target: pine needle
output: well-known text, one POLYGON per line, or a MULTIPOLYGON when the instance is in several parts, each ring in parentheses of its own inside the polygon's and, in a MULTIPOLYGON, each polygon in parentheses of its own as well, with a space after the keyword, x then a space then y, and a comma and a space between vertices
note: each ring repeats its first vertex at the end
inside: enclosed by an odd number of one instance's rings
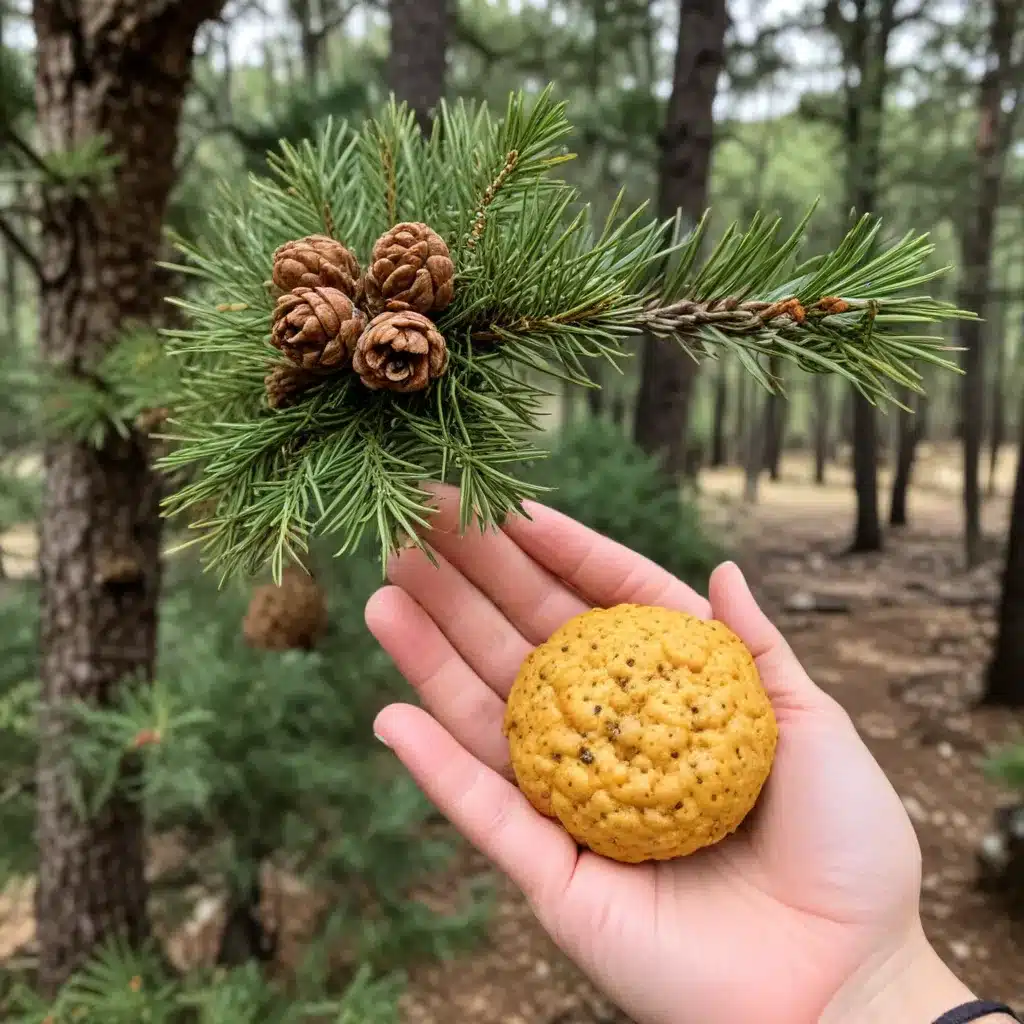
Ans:
POLYGON ((168 515, 203 513, 196 527, 208 565, 224 576, 282 564, 305 550, 313 534, 334 534, 340 555, 355 549, 368 531, 377 537, 382 563, 406 540, 418 543, 432 511, 424 481, 445 479, 462 487, 462 527, 497 525, 539 491, 520 478, 517 467, 541 455, 531 440, 540 428, 548 380, 561 379, 592 388, 594 360, 618 367, 641 332, 677 341, 697 359, 731 356, 765 388, 776 389, 768 361, 780 357, 811 373, 839 374, 873 401, 893 401, 893 386, 920 390, 924 363, 955 371, 943 339, 921 329, 971 314, 917 292, 938 275, 929 238, 913 234, 883 245, 879 221, 865 216, 833 251, 797 264, 810 213, 789 236, 780 237, 781 220, 757 214, 745 229, 734 224, 702 260, 708 218, 686 233, 681 218, 659 223, 642 208, 624 212, 621 195, 603 225, 592 226, 589 205, 555 172, 571 156, 563 147, 572 127, 548 90, 531 102, 515 93, 500 120, 484 105, 443 103, 432 135, 423 137, 409 108, 393 102, 360 127, 331 121, 316 140, 282 147, 270 159, 270 174, 237 191, 224 189, 202 244, 176 240, 195 289, 178 304, 190 325, 167 333, 180 370, 168 432, 177 442, 162 464, 186 480, 164 502, 168 515), (351 375, 327 379, 291 408, 271 412, 265 403, 263 377, 277 353, 268 345, 274 297, 268 285, 273 251, 289 239, 329 231, 366 262, 375 240, 399 220, 425 221, 448 242, 456 268, 455 301, 435 318, 449 345, 449 369, 427 392, 405 395, 368 391, 351 375))

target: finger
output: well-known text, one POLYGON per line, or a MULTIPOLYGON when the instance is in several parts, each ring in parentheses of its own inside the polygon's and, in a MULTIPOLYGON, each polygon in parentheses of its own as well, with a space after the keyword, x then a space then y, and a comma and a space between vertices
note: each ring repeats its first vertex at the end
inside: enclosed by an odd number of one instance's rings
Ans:
POLYGON ((684 611, 706 619, 710 614, 709 602, 662 567, 624 546, 588 528, 559 512, 534 502, 525 502, 524 506, 532 518, 517 516, 509 519, 503 529, 512 540, 538 563, 576 590, 584 600, 604 608, 623 603, 654 605, 684 611))
POLYGON ((365 620, 371 632, 418 694, 429 712, 474 756, 495 770, 511 776, 507 741, 501 731, 505 704, 463 660, 424 610, 404 591, 397 587, 384 587, 370 597, 365 610, 365 620))
POLYGON ((576 845, 558 825, 538 814, 514 785, 478 761, 424 711, 410 706, 397 704, 385 708, 377 717, 373 732, 394 751, 429 799, 473 845, 511 878, 534 906, 550 911, 560 901, 572 877, 577 857, 576 845))
POLYGON ((711 575, 709 586, 711 606, 714 617, 725 624, 743 641, 753 655, 766 690, 775 708, 784 707, 807 710, 823 708, 831 700, 812 681, 780 632, 768 618, 757 603, 742 572, 735 563, 727 562, 718 566, 711 575))
POLYGON ((393 556, 388 565, 388 575, 391 582, 400 587, 418 603, 474 672, 502 698, 507 696, 521 664, 533 647, 490 600, 441 555, 437 554, 437 565, 432 564, 424 552, 417 548, 408 548, 393 556))
POLYGON ((553 574, 533 560, 509 535, 495 528, 482 532, 475 523, 464 534, 459 532, 459 491, 447 485, 431 486, 436 499, 428 542, 495 604, 530 643, 540 644, 565 622, 591 607, 553 574))

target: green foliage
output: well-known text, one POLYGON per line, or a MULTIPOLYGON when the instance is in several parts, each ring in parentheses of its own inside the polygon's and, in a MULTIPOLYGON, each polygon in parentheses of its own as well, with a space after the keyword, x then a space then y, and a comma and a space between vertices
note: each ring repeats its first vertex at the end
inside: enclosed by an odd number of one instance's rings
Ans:
POLYGON ((500 121, 482 107, 462 103, 441 109, 438 129, 424 139, 407 110, 393 106, 358 129, 329 125, 316 142, 284 146, 270 160, 272 177, 251 179, 248 191, 224 190, 202 244, 179 241, 198 289, 182 306, 193 327, 169 332, 183 366, 183 392, 173 420, 178 447, 165 460, 166 467, 192 467, 196 477, 167 500, 171 515, 195 505, 215 505, 198 538, 209 565, 225 576, 272 565, 275 575, 317 535, 340 536, 339 554, 353 552, 367 533, 374 533, 383 560, 404 535, 416 537, 430 515, 423 479, 453 479, 462 489, 462 525, 498 523, 536 491, 514 468, 538 455, 532 444, 546 392, 537 373, 589 386, 592 360, 618 361, 640 328, 675 338, 699 354, 728 352, 765 385, 774 384, 761 365, 769 354, 796 361, 808 371, 843 374, 873 398, 887 398, 886 380, 919 387, 914 360, 937 361, 941 340, 892 331, 961 314, 926 297, 896 297, 927 282, 928 241, 912 236, 876 256, 877 223, 859 223, 836 251, 794 267, 805 224, 779 243, 777 220, 756 217, 747 231, 731 229, 706 261, 698 262, 705 227, 686 236, 680 223, 660 225, 637 210, 625 216, 617 202, 603 227, 595 229, 576 189, 551 173, 568 159, 563 147, 572 128, 546 90, 531 107, 516 94, 500 121), (267 342, 274 300, 267 286, 273 250, 284 241, 317 231, 335 235, 365 260, 375 238, 398 220, 425 220, 448 241, 457 270, 456 300, 436 318, 452 354, 448 372, 426 392, 410 395, 367 391, 353 374, 324 379, 295 408, 271 413, 264 400, 263 379, 274 353, 267 342), (841 316, 812 305, 845 287, 851 296, 841 316), (792 318, 769 310, 778 300, 799 298, 809 314, 792 318), (727 299, 743 308, 718 311, 714 304, 727 299))
POLYGON ((667 480, 655 457, 647 455, 615 425, 604 419, 590 418, 574 424, 554 440, 550 457, 538 461, 528 472, 531 482, 553 489, 543 497, 545 502, 603 534, 643 554, 696 588, 706 588, 709 572, 724 558, 721 549, 705 534, 696 507, 684 499, 679 488, 667 480))
POLYGON ((247 906, 262 862, 273 856, 301 878, 331 887, 333 914, 325 926, 367 961, 390 965, 422 952, 443 953, 476 934, 486 910, 485 892, 469 892, 463 913, 444 921, 407 897, 411 883, 445 864, 452 849, 450 840, 430 837, 426 825, 433 812, 416 786, 372 736, 372 720, 382 705, 402 692, 391 662, 363 627, 362 605, 379 581, 375 561, 359 552, 343 563, 327 558, 317 581, 325 591, 330 614, 330 629, 315 651, 264 652, 247 646, 241 630, 250 588, 238 582, 222 589, 187 557, 173 567, 162 606, 158 682, 150 688, 124 687, 121 701, 113 708, 78 708, 83 731, 75 744, 82 814, 95 814, 115 785, 128 785, 145 804, 152 829, 187 837, 192 854, 187 871, 175 871, 175 885, 201 882, 226 891, 230 907, 247 906), (139 756, 142 770, 124 782, 118 771, 126 755, 139 756))
POLYGON ((3 639, 3 656, 0 660, 0 836, 4 837, 0 850, 0 886, 13 875, 26 874, 35 868, 34 817, 34 775, 36 751, 36 707, 38 692, 36 680, 38 604, 38 590, 34 585, 0 582, 0 635, 3 639))
POLYGON ((24 981, 14 984, 6 997, 0 997, 0 1009, 7 1024, 399 1024, 398 1000, 404 981, 399 974, 376 976, 366 967, 360 967, 339 997, 329 997, 323 991, 291 993, 267 980, 254 963, 227 971, 204 972, 185 979, 169 978, 158 957, 151 953, 115 945, 100 949, 91 961, 71 978, 52 1003, 39 997, 24 981))
MULTIPOLYGON (((372 735, 372 721, 379 709, 405 689, 387 657, 364 628, 362 608, 379 581, 376 561, 362 552, 343 562, 326 557, 317 581, 326 593, 331 627, 314 652, 265 652, 248 647, 241 632, 250 587, 236 582, 222 589, 187 556, 171 561, 162 605, 157 682, 151 686, 123 686, 114 707, 72 706, 79 725, 72 747, 80 815, 95 815, 117 785, 144 803, 151 831, 178 836, 190 852, 186 862, 153 879, 160 915, 171 924, 191 907, 193 886, 224 895, 229 909, 252 907, 259 898, 259 867, 269 860, 328 895, 331 909, 313 940, 387 973, 417 955, 447 955, 478 937, 489 910, 489 884, 469 880, 451 914, 439 915, 409 894, 414 886, 446 865, 455 846, 451 832, 433 827, 433 811, 414 783, 372 735), (138 773, 118 774, 126 759, 138 764, 138 773)), ((33 780, 38 685, 35 680, 36 588, 11 584, 12 600, 0 603, 0 630, 5 639, 5 656, 0 667, 0 817, 7 873, 33 868, 33 780)), ((122 994, 124 1019, 108 1005, 97 1021, 137 1020, 132 994, 122 994)))
POLYGON ((44 429, 48 434, 71 438, 98 448, 107 441, 112 431, 124 438, 130 434, 135 419, 143 411, 172 404, 180 387, 177 361, 170 357, 160 336, 152 329, 138 325, 128 325, 92 368, 85 374, 71 376, 55 368, 43 367, 27 382, 38 391, 44 429))
POLYGON ((1013 789, 1024 792, 1024 744, 1016 744, 1001 751, 991 758, 986 767, 989 775, 1013 789))

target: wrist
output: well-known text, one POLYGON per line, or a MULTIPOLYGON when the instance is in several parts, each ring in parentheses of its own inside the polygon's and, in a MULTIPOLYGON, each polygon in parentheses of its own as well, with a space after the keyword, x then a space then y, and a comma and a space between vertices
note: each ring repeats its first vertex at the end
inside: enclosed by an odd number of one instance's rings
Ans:
MULTIPOLYGON (((908 938, 863 965, 835 995, 822 1015, 819 1024, 891 1024, 894 1020, 906 1024, 930 1024, 947 1011, 977 997, 953 973, 931 946, 918 924, 908 938)), ((1002 1014, 983 1018, 984 1024, 1010 1024, 1012 1019, 1002 1014)))

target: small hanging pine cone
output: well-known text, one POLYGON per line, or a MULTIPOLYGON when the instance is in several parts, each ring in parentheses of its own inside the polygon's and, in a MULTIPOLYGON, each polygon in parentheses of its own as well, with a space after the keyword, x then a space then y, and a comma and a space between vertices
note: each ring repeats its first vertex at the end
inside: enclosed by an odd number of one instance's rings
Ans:
POLYGON ((443 373, 447 365, 448 354, 445 339, 428 318, 415 311, 382 313, 373 319, 359 338, 353 357, 352 367, 366 386, 374 390, 383 389, 398 392, 411 392, 425 389, 430 381, 443 373))
POLYGON ((300 287, 324 287, 338 289, 357 304, 361 301, 362 293, 361 273, 355 256, 341 243, 325 235, 311 235, 303 238, 285 243, 276 250, 273 257, 273 283, 283 291, 288 292, 300 287))
POLYGON ((290 360, 307 371, 329 371, 343 369, 349 362, 357 340, 366 325, 366 317, 342 291, 326 287, 298 287, 279 298, 275 307, 271 342, 290 360))
POLYGON ((271 409, 286 408, 295 404, 299 396, 315 384, 320 378, 315 374, 291 363, 278 363, 273 366, 264 379, 267 402, 271 409))
POLYGON ((254 589, 243 625, 243 635, 251 646, 263 650, 280 651, 292 649, 310 650, 327 627, 328 615, 324 593, 313 578, 300 569, 289 567, 283 571, 281 586, 271 583, 254 589))
POLYGON ((371 264, 364 278, 366 304, 371 313, 413 311, 423 314, 442 310, 452 301, 454 286, 454 267, 448 247, 442 238, 425 223, 400 223, 383 235, 373 247, 371 264))

